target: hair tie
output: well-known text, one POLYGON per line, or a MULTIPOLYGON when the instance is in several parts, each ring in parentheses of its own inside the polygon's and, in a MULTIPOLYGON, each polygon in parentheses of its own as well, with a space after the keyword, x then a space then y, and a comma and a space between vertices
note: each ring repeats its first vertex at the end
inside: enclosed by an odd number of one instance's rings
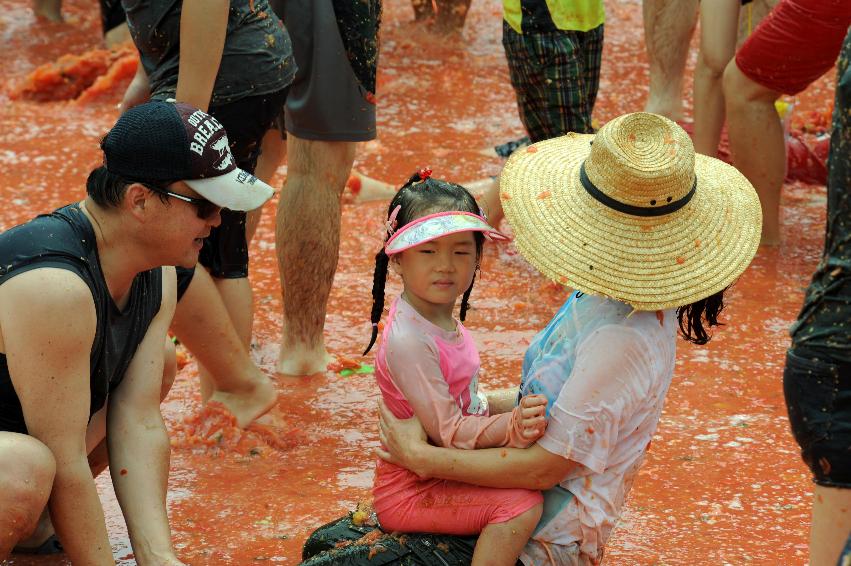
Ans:
POLYGON ((429 178, 432 174, 432 169, 429 167, 424 167, 418 171, 418 175, 421 181, 424 181, 429 178))
POLYGON ((372 323, 372 327, 377 328, 378 324, 374 322, 372 323))
POLYGON ((393 235, 395 231, 397 224, 397 217, 401 209, 401 205, 397 205, 393 210, 385 223, 385 226, 388 237, 393 235))

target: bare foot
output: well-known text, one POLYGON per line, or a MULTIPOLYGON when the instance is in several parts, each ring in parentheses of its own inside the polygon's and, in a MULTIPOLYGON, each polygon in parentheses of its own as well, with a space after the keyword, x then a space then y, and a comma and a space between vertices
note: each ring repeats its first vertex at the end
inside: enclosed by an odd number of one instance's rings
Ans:
POLYGON ((55 23, 60 23, 64 21, 61 12, 61 0, 32 0, 32 7, 33 11, 38 18, 43 18, 55 23))
POLYGON ((332 358, 325 349, 324 344, 319 344, 318 347, 310 348, 306 346, 294 346, 289 348, 281 347, 278 363, 276 369, 277 373, 283 376, 304 376, 313 375, 325 372, 332 358))
POLYGON ((497 228, 504 217, 504 214, 500 200, 499 189, 499 181, 498 177, 488 177, 488 178, 467 182, 462 184, 469 192, 475 196, 490 225, 497 228))
POLYGON ((272 409, 277 404, 277 391, 269 378, 263 375, 261 380, 256 380, 252 390, 236 392, 214 391, 209 400, 219 402, 227 408, 235 417, 240 428, 244 428, 272 409))

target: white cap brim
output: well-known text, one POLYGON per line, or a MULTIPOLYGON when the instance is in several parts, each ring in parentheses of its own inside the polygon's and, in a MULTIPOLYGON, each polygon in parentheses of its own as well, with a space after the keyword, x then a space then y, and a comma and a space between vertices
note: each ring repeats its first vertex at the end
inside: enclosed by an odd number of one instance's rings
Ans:
POLYGON ((249 211, 260 207, 274 195, 273 188, 249 173, 236 167, 231 171, 223 175, 201 179, 185 180, 186 184, 203 197, 221 207, 236 211, 249 211))

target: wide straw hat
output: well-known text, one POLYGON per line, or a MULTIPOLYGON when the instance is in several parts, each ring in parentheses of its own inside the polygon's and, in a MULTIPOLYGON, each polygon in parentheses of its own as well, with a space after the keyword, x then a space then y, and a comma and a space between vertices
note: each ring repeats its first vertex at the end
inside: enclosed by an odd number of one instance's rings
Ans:
POLYGON ((656 114, 637 113, 620 116, 604 125, 596 135, 569 134, 518 150, 509 159, 500 177, 501 201, 520 253, 543 274, 564 286, 626 302, 638 310, 657 310, 687 305, 718 292, 736 280, 750 263, 759 246, 762 219, 759 199, 752 185, 737 169, 719 160, 695 154, 690 137, 675 123, 656 114))

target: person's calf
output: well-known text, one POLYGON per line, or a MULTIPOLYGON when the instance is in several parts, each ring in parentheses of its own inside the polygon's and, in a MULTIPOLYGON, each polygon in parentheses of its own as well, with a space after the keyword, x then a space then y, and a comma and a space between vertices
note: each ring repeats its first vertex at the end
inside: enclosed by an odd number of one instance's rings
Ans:
POLYGON ((511 566, 515 564, 523 548, 533 532, 542 514, 543 504, 540 503, 506 522, 489 524, 483 529, 476 545, 472 561, 472 566, 511 566))
POLYGON ((340 227, 340 199, 354 159, 356 143, 307 140, 292 136, 288 139, 288 178, 279 202, 276 220, 276 249, 284 299, 283 328, 279 359, 276 369, 280 375, 311 375, 325 371, 330 358, 325 348, 323 331, 328 299, 337 264, 340 227))
POLYGON ((814 492, 812 510, 812 520, 810 540, 810 566, 835 566, 851 531, 851 488, 828 487, 816 484, 814 492))

